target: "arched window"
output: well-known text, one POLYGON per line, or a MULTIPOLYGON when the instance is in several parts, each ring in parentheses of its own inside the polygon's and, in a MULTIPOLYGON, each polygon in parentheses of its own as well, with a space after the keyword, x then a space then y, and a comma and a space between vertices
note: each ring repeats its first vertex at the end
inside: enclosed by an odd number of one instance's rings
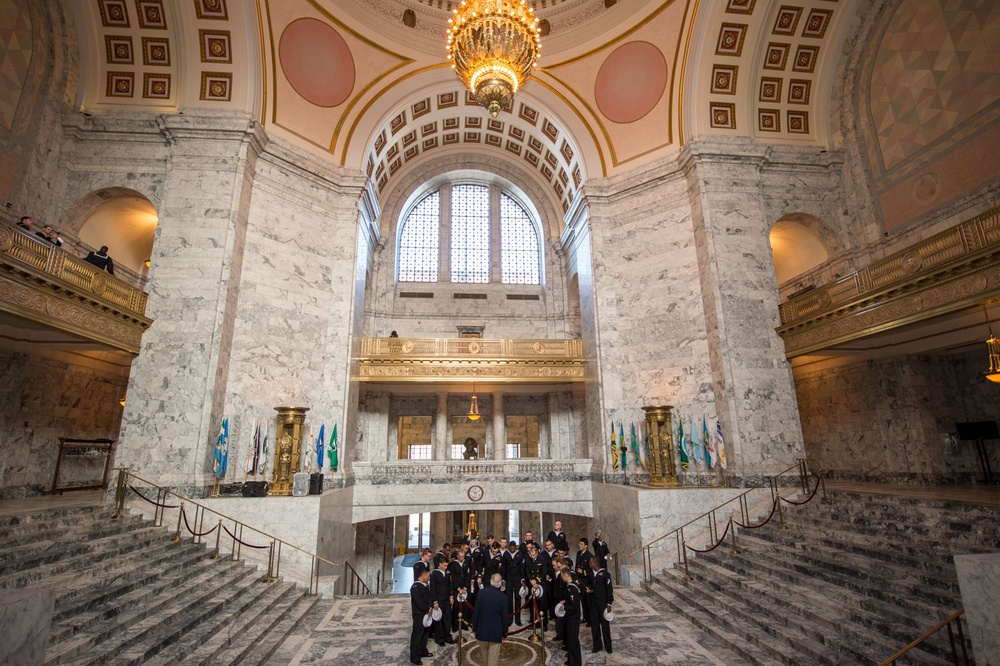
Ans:
POLYGON ((397 278, 398 282, 438 282, 441 278, 452 283, 480 284, 499 282, 506 284, 541 285, 543 257, 538 224, 530 208, 500 186, 463 182, 447 183, 425 195, 407 212, 398 231, 397 278), (447 252, 441 252, 442 241, 447 243, 447 252))
POLYGON ((490 193, 488 187, 477 185, 454 185, 451 190, 451 232, 450 265, 451 283, 490 283, 490 193))
POLYGON ((524 208, 512 198, 503 193, 500 202, 501 260, 501 276, 503 284, 539 284, 540 280, 539 241, 536 229, 524 208))
POLYGON ((439 257, 440 191, 434 191, 422 199, 410 212, 401 228, 398 257, 398 280, 402 282, 434 282, 438 281, 439 257))

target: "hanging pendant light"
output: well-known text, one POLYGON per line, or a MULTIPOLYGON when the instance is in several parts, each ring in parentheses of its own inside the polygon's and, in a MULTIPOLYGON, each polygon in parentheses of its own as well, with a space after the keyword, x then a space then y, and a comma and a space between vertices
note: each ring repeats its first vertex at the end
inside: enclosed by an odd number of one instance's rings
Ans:
POLYGON ((986 379, 992 382, 1000 383, 1000 341, 994 336, 985 303, 983 307, 990 338, 985 342, 988 348, 989 364, 989 370, 983 373, 986 379))
POLYGON ((478 405, 478 400, 476 394, 475 387, 475 383, 474 381, 473 389, 473 393, 471 397, 470 409, 467 415, 467 418, 472 421, 477 421, 480 419, 480 415, 478 405))

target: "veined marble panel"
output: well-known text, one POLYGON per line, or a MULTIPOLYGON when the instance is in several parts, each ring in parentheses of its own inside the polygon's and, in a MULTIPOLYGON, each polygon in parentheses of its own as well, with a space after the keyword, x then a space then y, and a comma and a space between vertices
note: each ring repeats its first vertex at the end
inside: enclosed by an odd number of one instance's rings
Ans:
POLYGON ((55 596, 51 591, 32 589, 0 589, 0 635, 3 639, 0 643, 0 664, 15 666, 39 666, 44 663, 45 652, 52 620, 55 596))
POLYGON ((979 555, 958 555, 954 557, 963 604, 972 642, 974 656, 977 664, 1000 665, 1000 635, 997 631, 997 611, 1000 607, 1000 554, 992 553, 979 555))

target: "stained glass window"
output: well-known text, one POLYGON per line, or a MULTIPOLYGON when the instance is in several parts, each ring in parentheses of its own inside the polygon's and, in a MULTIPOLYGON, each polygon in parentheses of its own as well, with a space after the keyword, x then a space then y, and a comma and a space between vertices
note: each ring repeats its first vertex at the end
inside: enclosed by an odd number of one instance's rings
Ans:
POLYGON ((489 238, 490 234, 489 187, 475 185, 455 185, 451 191, 451 246, 450 251, 451 273, 451 281, 455 283, 488 283, 490 279, 490 265, 489 238))
POLYGON ((502 193, 501 198, 500 224, 501 228, 501 274, 503 284, 531 284, 536 285, 540 283, 539 241, 536 229, 524 208, 508 195, 502 193))
POLYGON ((399 282, 434 282, 438 281, 439 255, 440 201, 439 191, 434 191, 423 199, 411 210, 402 227, 399 246, 398 278, 399 282))

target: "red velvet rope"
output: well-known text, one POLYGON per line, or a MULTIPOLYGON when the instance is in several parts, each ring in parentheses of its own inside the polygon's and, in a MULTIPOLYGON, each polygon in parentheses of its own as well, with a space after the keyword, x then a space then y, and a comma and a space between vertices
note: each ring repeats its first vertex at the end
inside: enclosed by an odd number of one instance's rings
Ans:
POLYGON ((688 545, 685 543, 685 547, 695 552, 700 553, 707 553, 712 551, 719 547, 723 543, 732 523, 727 523, 727 526, 717 543, 711 547, 707 549, 698 549, 688 545))
POLYGON ((177 505, 170 505, 162 504, 152 500, 145 496, 137 489, 133 486, 129 484, 129 488, 137 495, 141 498, 150 503, 158 507, 165 508, 177 508, 177 505))
POLYGON ((260 546, 247 543, 238 538, 230 531, 223 524, 223 530, 232 538, 237 542, 244 546, 257 549, 265 549, 270 547, 270 545, 266 545, 260 546))
POLYGON ((807 503, 812 500, 819 488, 821 477, 817 476, 816 484, 811 494, 804 500, 800 502, 793 501, 782 497, 781 499, 787 503, 792 505, 799 506, 803 505, 807 503))
POLYGON ((745 525, 738 522, 734 520, 733 522, 740 528, 749 529, 755 529, 760 528, 768 524, 774 515, 777 507, 777 500, 775 499, 772 504, 772 508, 770 513, 768 517, 761 523, 757 525, 745 525))
POLYGON ((199 534, 195 532, 191 529, 186 516, 186 512, 182 507, 181 512, 185 526, 192 535, 196 537, 201 537, 210 534, 215 531, 218 527, 218 525, 205 532, 199 534))

